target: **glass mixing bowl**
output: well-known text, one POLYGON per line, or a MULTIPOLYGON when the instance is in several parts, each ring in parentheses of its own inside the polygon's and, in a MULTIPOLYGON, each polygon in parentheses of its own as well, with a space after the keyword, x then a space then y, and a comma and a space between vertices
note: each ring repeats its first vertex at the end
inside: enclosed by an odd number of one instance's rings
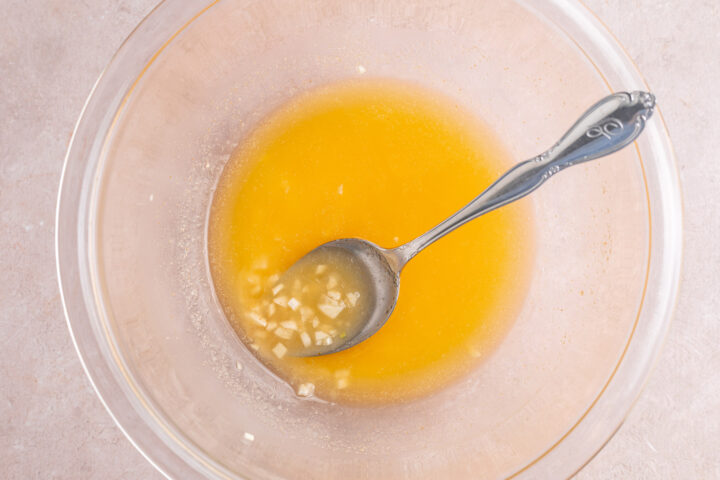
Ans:
POLYGON ((260 365, 235 337, 215 299, 206 261, 206 224, 213 188, 230 153, 262 117, 300 91, 325 83, 361 75, 405 79, 445 92, 490 124, 518 162, 549 147, 589 105, 613 90, 647 89, 635 66, 597 19, 576 1, 554 0, 298 1, 225 0, 208 5, 202 0, 162 2, 140 25, 117 52, 88 99, 67 154, 57 213, 57 254, 60 283, 69 326, 88 375, 113 418, 139 450, 166 475, 176 478, 396 478, 557 478, 571 476, 595 454, 621 424, 647 376, 667 330, 678 284, 681 247, 681 205, 673 155, 661 116, 657 113, 636 145, 605 159, 570 169, 524 200, 534 207, 537 235, 536 265, 522 312, 498 349, 468 377, 435 395, 403 404, 362 408, 302 400, 260 365))

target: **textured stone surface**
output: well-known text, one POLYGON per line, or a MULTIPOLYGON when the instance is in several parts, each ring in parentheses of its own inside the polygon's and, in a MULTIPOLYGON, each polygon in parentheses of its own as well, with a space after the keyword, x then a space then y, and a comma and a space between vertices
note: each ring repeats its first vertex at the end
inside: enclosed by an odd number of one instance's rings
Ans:
MULTIPOLYGON (((154 0, 67 2, 56 0, 5 0, 0 18, 0 282, 0 477, 12 479, 44 478, 151 479, 162 478, 131 446, 99 403, 83 373, 66 329, 55 279, 53 237, 55 197, 64 153, 75 121, 92 84, 121 41, 154 5, 154 0)), ((685 199, 685 251, 682 287, 675 319, 665 349, 643 395, 622 428, 601 453, 577 476, 583 480, 608 479, 720 478, 720 332, 718 283, 720 276, 720 164, 715 157, 720 150, 720 99, 713 90, 720 82, 720 34, 717 28, 720 6, 716 0, 586 0, 635 58, 659 99, 677 152, 685 199)))

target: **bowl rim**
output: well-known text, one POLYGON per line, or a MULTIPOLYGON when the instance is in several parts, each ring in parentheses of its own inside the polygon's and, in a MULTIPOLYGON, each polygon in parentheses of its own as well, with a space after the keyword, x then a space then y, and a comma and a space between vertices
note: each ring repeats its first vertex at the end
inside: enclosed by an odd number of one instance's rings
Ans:
MULTIPOLYGON (((163 1, 153 8, 123 42, 95 83, 83 107, 67 149, 61 176, 56 210, 55 233, 56 268, 63 309, 74 346, 91 385, 113 420, 135 448, 159 471, 168 478, 204 478, 209 475, 221 478, 238 478, 194 445, 175 431, 145 402, 131 401, 129 386, 122 384, 133 380, 107 363, 108 347, 97 342, 104 334, 93 320, 99 313, 94 301, 96 288, 89 275, 87 248, 92 245, 86 232, 92 200, 89 192, 97 176, 96 166, 103 150, 105 139, 125 101, 146 70, 172 40, 219 1, 193 0, 182 2, 163 1)), ((575 474, 594 458, 620 427, 639 396, 658 357, 668 330, 677 300, 682 254, 682 199, 676 162, 666 125, 658 108, 655 122, 649 122, 642 140, 635 144, 643 171, 649 214, 648 268, 638 315, 624 351, 612 375, 589 408, 555 444, 519 470, 509 473, 507 478, 536 478, 546 472, 575 474), (569 444, 582 433, 582 422, 604 410, 608 421, 605 429, 590 436, 593 445, 585 445, 582 454, 569 454, 569 444), (639 326, 652 335, 641 351, 631 348, 639 326), (657 193, 661 207, 651 209, 648 176, 659 184, 657 193), (642 158, 640 143, 658 159, 649 170, 642 158), (648 290, 657 299, 651 311, 646 310, 648 290), (637 357, 635 364, 628 366, 627 354, 637 357), (641 314, 647 321, 640 326, 641 314)), ((649 89, 638 68, 616 38, 595 14, 579 0, 549 0, 539 7, 531 0, 513 0, 557 28, 585 54, 611 90, 611 84, 620 82, 623 86, 649 89), (615 78, 607 79, 608 70, 615 78), (602 61, 605 73, 599 68, 602 61)))

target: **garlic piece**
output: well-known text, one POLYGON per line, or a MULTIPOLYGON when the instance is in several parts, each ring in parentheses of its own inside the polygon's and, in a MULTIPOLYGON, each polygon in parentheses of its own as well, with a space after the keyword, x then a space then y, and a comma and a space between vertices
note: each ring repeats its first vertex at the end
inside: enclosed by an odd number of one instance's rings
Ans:
POLYGON ((291 297, 288 302, 287 304, 293 311, 297 311, 300 305, 300 303, 295 297, 291 297))
POLYGON ((280 326, 286 329, 290 330, 297 331, 298 329, 297 323, 293 320, 288 320, 290 321, 286 321, 280 322, 280 326))
POLYGON ((313 395, 314 394, 315 386, 313 383, 303 383, 298 386, 297 392, 296 392, 298 396, 304 397, 308 397, 313 395))
POLYGON ((280 343, 278 343, 273 347, 272 351, 275 356, 280 359, 283 358, 287 351, 287 349, 284 344, 280 343))
POLYGON ((282 327, 279 327, 275 329, 274 334, 278 337, 287 340, 291 339, 293 335, 293 331, 282 327))
POLYGON ((266 270, 268 267, 268 261, 266 257, 260 257, 255 260, 252 265, 252 269, 255 270, 266 270))
POLYGON ((278 296, 272 301, 276 304, 282 307, 286 308, 288 305, 288 298, 285 296, 278 296))
POLYGON ((267 320, 257 313, 252 311, 247 313, 248 318, 254 323, 262 327, 267 327, 267 320))
POLYGON ((328 345, 332 344, 332 338, 326 333, 321 331, 317 331, 314 333, 315 337, 315 341, 316 345, 328 345))
POLYGON ((329 302, 318 304, 318 309, 329 318, 334 319, 345 309, 345 304, 342 302, 333 302, 328 298, 331 302, 329 302))
POLYGON ((346 297, 350 306, 356 306, 358 300, 360 296, 360 292, 353 292, 346 294, 346 297))

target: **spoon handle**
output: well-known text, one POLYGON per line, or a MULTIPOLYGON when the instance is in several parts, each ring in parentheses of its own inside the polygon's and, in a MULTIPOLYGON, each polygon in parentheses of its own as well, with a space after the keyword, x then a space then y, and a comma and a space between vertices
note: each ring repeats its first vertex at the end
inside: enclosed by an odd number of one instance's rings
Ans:
POLYGON ((608 155, 632 143, 642 131, 655 106, 655 97, 648 92, 636 91, 631 93, 619 92, 606 97, 587 110, 557 143, 541 155, 517 164, 467 205, 432 229, 415 239, 389 252, 397 271, 401 270, 405 263, 430 244, 471 220, 523 197, 535 190, 554 174, 570 166, 608 155))

